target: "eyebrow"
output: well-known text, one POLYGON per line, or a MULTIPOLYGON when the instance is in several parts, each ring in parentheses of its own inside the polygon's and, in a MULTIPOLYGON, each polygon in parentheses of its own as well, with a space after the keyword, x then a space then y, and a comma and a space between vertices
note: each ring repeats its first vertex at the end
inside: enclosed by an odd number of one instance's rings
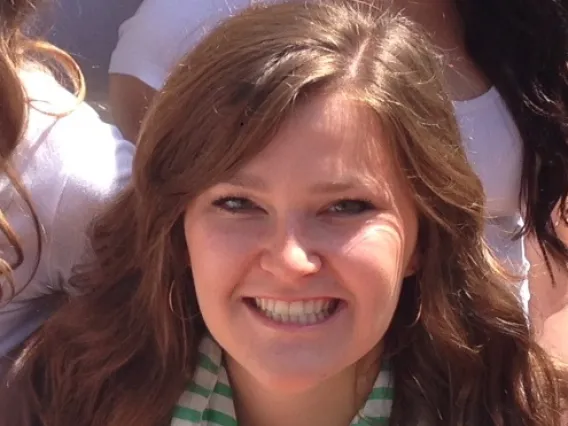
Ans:
MULTIPOLYGON (((355 189, 362 186, 368 187, 364 179, 351 176, 342 180, 318 182, 308 188, 310 189, 308 190, 319 193, 330 194, 344 192, 355 189)), ((244 174, 236 174, 222 183, 228 184, 246 189, 250 189, 262 192, 268 191, 268 186, 264 180, 257 176, 243 173, 244 174)))
POLYGON ((266 191, 268 188, 264 180, 259 177, 253 175, 245 174, 236 174, 231 177, 225 181, 220 183, 230 184, 234 186, 241 187, 247 189, 251 189, 259 191, 266 191))

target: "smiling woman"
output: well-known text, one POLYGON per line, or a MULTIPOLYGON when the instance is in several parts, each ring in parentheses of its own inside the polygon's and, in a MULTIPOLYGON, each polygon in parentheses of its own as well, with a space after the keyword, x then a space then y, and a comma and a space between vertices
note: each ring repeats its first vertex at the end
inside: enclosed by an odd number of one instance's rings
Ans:
POLYGON ((293 3, 252 8, 227 21, 205 38, 174 72, 144 123, 136 159, 134 184, 97 223, 92 237, 97 261, 77 279, 92 291, 64 306, 29 344, 12 373, 4 400, 11 408, 0 410, 0 424, 21 424, 25 415, 46 426, 266 425, 355 426, 370 424, 397 426, 559 426, 565 387, 552 363, 534 342, 518 301, 483 241, 483 191, 463 152, 451 102, 446 98, 436 57, 423 35, 404 19, 356 1, 330 5, 293 3))
MULTIPOLYGON (((317 94, 294 111, 265 150, 243 166, 233 178, 210 187, 192 201, 185 215, 185 234, 191 260, 191 268, 201 312, 209 330, 230 355, 228 366, 233 375, 237 374, 245 383, 235 382, 235 386, 255 385, 263 388, 268 396, 271 388, 298 393, 321 387, 331 378, 340 383, 337 373, 342 370, 344 398, 350 398, 356 368, 364 354, 376 364, 381 355, 380 337, 385 334, 397 305, 403 278, 414 273, 418 227, 417 212, 404 175, 395 163, 388 141, 372 110, 341 91, 317 94), (360 155, 371 150, 373 155, 360 155)), ((365 390, 356 405, 361 405, 370 389, 365 390)))

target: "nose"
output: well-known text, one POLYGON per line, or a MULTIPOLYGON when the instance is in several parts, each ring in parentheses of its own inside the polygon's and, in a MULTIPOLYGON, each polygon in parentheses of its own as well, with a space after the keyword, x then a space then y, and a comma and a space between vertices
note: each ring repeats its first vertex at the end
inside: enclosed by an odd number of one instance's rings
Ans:
POLYGON ((307 237, 299 238, 299 233, 297 228, 288 227, 287 231, 281 232, 277 232, 273 235, 262 254, 260 260, 261 268, 274 276, 284 283, 292 283, 297 282, 300 278, 317 273, 321 269, 322 263, 321 258, 317 253, 310 251, 307 237))

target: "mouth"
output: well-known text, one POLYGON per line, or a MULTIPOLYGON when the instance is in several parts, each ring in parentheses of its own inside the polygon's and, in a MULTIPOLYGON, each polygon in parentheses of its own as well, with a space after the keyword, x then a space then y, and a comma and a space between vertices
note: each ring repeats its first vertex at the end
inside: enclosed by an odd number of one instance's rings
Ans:
POLYGON ((298 300, 290 302, 276 299, 264 298, 258 298, 245 298, 245 303, 259 314, 263 316, 267 319, 280 324, 285 324, 301 326, 305 326, 316 325, 324 322, 336 314, 343 303, 340 299, 329 298, 298 300))

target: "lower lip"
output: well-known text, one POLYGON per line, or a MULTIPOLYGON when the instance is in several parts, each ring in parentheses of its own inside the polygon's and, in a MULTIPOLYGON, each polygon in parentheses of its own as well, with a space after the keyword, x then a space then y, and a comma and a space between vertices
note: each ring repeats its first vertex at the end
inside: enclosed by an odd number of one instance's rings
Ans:
POLYGON ((314 324, 284 323, 276 321, 266 316, 252 305, 246 302, 243 302, 244 304, 256 319, 257 319, 265 326, 275 329, 285 331, 309 331, 316 330, 324 326, 328 326, 337 320, 341 315, 346 307, 346 303, 344 301, 340 301, 333 314, 329 316, 321 321, 314 324))

